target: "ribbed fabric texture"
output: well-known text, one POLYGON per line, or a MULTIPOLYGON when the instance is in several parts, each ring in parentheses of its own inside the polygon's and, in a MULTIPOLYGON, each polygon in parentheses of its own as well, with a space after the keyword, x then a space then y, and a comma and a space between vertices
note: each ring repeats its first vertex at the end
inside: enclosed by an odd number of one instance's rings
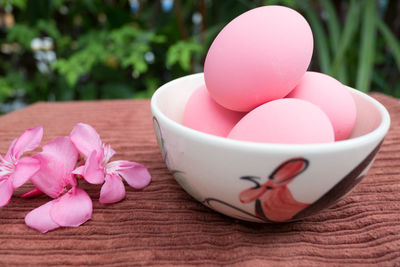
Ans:
POLYGON ((38 103, 16 112, 0 117, 0 154, 5 154, 11 141, 27 129, 41 124, 45 130, 44 143, 58 136, 68 135, 76 123, 83 122, 90 124, 100 133, 103 142, 110 144, 117 153, 113 158, 139 162, 147 166, 152 176, 152 183, 143 190, 136 190, 126 186, 127 195, 124 201, 109 206, 98 203, 100 187, 81 183, 93 200, 93 218, 78 228, 65 228, 42 234, 24 225, 24 217, 31 210, 48 201, 49 197, 43 196, 28 200, 17 197, 33 186, 28 184, 16 190, 10 204, 0 210, 0 265, 53 266, 57 265, 122 266, 145 265, 161 266, 214 265, 245 266, 347 266, 351 265, 368 266, 385 266, 400 265, 400 104, 396 99, 380 94, 371 94, 389 109, 392 121, 391 128, 369 173, 350 195, 330 208, 299 222, 280 224, 258 224, 239 221, 214 212, 193 199, 177 184, 163 162, 154 136, 149 100, 130 100, 54 103, 38 103))

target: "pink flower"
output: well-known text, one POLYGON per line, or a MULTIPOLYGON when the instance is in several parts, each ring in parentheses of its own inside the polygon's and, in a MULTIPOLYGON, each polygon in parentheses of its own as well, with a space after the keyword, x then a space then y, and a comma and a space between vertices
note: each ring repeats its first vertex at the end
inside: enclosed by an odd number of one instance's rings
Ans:
POLYGON ((0 156, 0 207, 4 206, 8 204, 15 188, 18 188, 31 178, 39 169, 40 165, 39 161, 31 157, 20 158, 24 152, 31 151, 38 147, 41 141, 43 134, 43 127, 39 126, 27 130, 18 138, 13 141, 10 146, 9 149, 4 158, 0 156))
POLYGON ((75 126, 70 135, 71 141, 82 155, 87 159, 84 166, 79 167, 72 173, 82 175, 86 181, 92 184, 100 184, 104 183, 101 189, 99 202, 104 203, 114 203, 122 200, 125 196, 125 188, 123 183, 121 177, 132 187, 138 189, 144 188, 150 183, 151 177, 146 167, 139 163, 121 160, 109 162, 110 159, 116 152, 108 145, 103 144, 97 132, 89 125, 80 123, 75 126))
POLYGON ((32 157, 40 162, 40 169, 35 175, 30 178, 31 182, 42 192, 55 199, 35 209, 26 215, 25 220, 27 225, 43 233, 61 227, 76 227, 82 224, 91 218, 92 212, 92 202, 87 193, 83 190, 78 188, 76 179, 72 172, 76 165, 78 158, 78 152, 68 137, 58 137, 47 144, 43 147, 43 151, 32 157))

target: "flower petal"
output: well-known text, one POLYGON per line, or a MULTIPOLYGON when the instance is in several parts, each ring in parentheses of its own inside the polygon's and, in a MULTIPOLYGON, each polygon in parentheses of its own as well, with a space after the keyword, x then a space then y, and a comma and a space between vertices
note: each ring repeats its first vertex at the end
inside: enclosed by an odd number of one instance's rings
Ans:
POLYGON ((83 174, 84 179, 88 182, 92 184, 100 184, 104 182, 104 178, 105 174, 103 168, 100 167, 101 159, 102 158, 98 158, 99 153, 97 153, 95 149, 90 155, 85 164, 85 168, 83 174))
POLYGON ((79 175, 83 175, 85 167, 86 166, 81 166, 77 167, 74 171, 73 169, 72 174, 79 175))
POLYGON ((39 146, 43 136, 43 129, 40 125, 36 127, 31 129, 26 130, 17 140, 12 150, 12 154, 16 160, 17 159, 26 151, 31 151, 35 149, 39 146))
POLYGON ((141 189, 145 187, 149 184, 151 180, 151 176, 147 169, 144 165, 135 162, 125 161, 116 161, 111 163, 118 163, 119 167, 116 171, 119 174, 125 179, 130 186, 137 189, 141 189))
POLYGON ((49 231, 61 227, 53 221, 50 215, 50 211, 53 206, 56 200, 52 200, 28 213, 25 217, 25 223, 30 227, 41 232, 41 233, 45 233, 49 231))
POLYGON ((77 227, 85 222, 91 218, 92 214, 92 201, 87 193, 81 189, 77 188, 73 188, 61 197, 55 200, 54 204, 50 211, 50 215, 54 222, 55 222, 61 226, 70 227, 77 227))
POLYGON ((18 139, 16 139, 18 138, 14 139, 10 145, 8 150, 4 158, 6 161, 10 162, 14 161, 13 156, 12 154, 16 143, 18 139))
POLYGON ((114 173, 115 174, 108 175, 106 176, 105 181, 105 182, 101 188, 99 201, 102 203, 106 204, 113 203, 117 202, 125 198, 125 188, 123 183, 121 179, 118 174, 114 173))
POLYGON ((68 137, 58 137, 43 146, 43 151, 31 157, 40 160, 40 170, 29 180, 40 190, 49 196, 55 198, 59 196, 62 192, 64 187, 71 183, 71 174, 75 167, 78 157, 78 152, 68 137))
POLYGON ((75 169, 76 163, 78 159, 79 154, 69 137, 65 136, 59 137, 54 139, 45 145, 43 147, 43 153, 51 154, 54 158, 63 163, 64 167, 65 174, 69 174, 75 169))
POLYGON ((76 178, 76 175, 75 175, 71 173, 70 173, 68 177, 66 177, 66 179, 67 183, 73 187, 77 187, 78 186, 78 182, 76 178))
POLYGON ((2 207, 8 204, 9 203, 14 190, 12 183, 12 180, 8 178, 7 178, 0 181, 0 207, 2 207))
POLYGON ((110 158, 116 154, 116 152, 112 149, 110 145, 105 145, 104 148, 103 152, 104 154, 104 162, 109 162, 110 158))
POLYGON ((15 188, 19 187, 29 180, 40 168, 40 161, 31 157, 25 157, 21 159, 18 162, 15 167, 14 172, 11 177, 13 182, 13 187, 15 188))
POLYGON ((66 182, 64 179, 64 166, 62 162, 56 158, 51 154, 41 152, 32 156, 32 157, 40 161, 40 168, 38 172, 30 178, 30 181, 41 191, 50 197, 55 198, 59 196, 63 191, 66 182))
POLYGON ((93 150, 95 150, 99 152, 102 148, 102 143, 100 137, 93 127, 87 124, 82 123, 78 123, 73 129, 71 133, 70 134, 70 138, 72 142, 81 154, 85 156, 87 158, 89 157, 93 150))

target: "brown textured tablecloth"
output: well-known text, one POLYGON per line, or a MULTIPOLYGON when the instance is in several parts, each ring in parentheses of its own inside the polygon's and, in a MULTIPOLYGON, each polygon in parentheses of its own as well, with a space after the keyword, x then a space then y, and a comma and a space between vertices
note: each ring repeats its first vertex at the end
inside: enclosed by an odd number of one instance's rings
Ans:
POLYGON ((98 131, 105 143, 110 143, 117 152, 115 159, 123 159, 140 162, 147 166, 152 176, 152 183, 141 192, 126 186, 127 194, 125 201, 111 205, 102 205, 97 201, 100 187, 83 184, 83 188, 92 196, 94 206, 92 219, 78 228, 65 228, 42 234, 27 227, 24 223, 24 217, 32 209, 48 201, 49 197, 43 196, 30 200, 18 198, 20 194, 32 186, 26 185, 18 189, 9 205, 0 209, 0 265, 39 265, 89 265, 98 266, 167 265, 171 266, 186 265, 287 266, 307 266, 332 265, 336 266, 361 265, 400 266, 400 104, 396 99, 380 94, 371 94, 387 107, 391 115, 392 126, 369 173, 351 194, 331 208, 299 222, 282 224, 261 224, 242 222, 213 212, 187 195, 175 181, 162 160, 153 132, 149 100, 134 100, 55 103, 38 103, 16 112, 0 117, 0 153, 4 155, 11 141, 28 128, 41 124, 46 129, 42 144, 57 136, 68 135, 75 124, 79 122, 89 123, 98 131))

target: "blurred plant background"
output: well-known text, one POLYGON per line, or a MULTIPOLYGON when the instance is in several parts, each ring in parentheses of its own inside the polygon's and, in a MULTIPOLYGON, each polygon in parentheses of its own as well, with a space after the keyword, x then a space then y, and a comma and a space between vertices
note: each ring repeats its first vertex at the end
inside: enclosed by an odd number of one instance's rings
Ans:
POLYGON ((399 77, 400 63, 400 0, 367 0, 361 1, 315 0, 267 0, 263 1, 237 0, 224 1, 208 0, 84 0, 80 1, 66 0, 0 0, 0 112, 7 112, 37 101, 54 101, 129 98, 148 98, 162 84, 172 79, 202 70, 205 56, 212 41, 221 29, 231 20, 243 12, 261 5, 280 4, 296 9, 306 17, 314 33, 314 55, 310 69, 332 75, 344 83, 366 92, 373 90, 400 97, 400 81, 399 77))

